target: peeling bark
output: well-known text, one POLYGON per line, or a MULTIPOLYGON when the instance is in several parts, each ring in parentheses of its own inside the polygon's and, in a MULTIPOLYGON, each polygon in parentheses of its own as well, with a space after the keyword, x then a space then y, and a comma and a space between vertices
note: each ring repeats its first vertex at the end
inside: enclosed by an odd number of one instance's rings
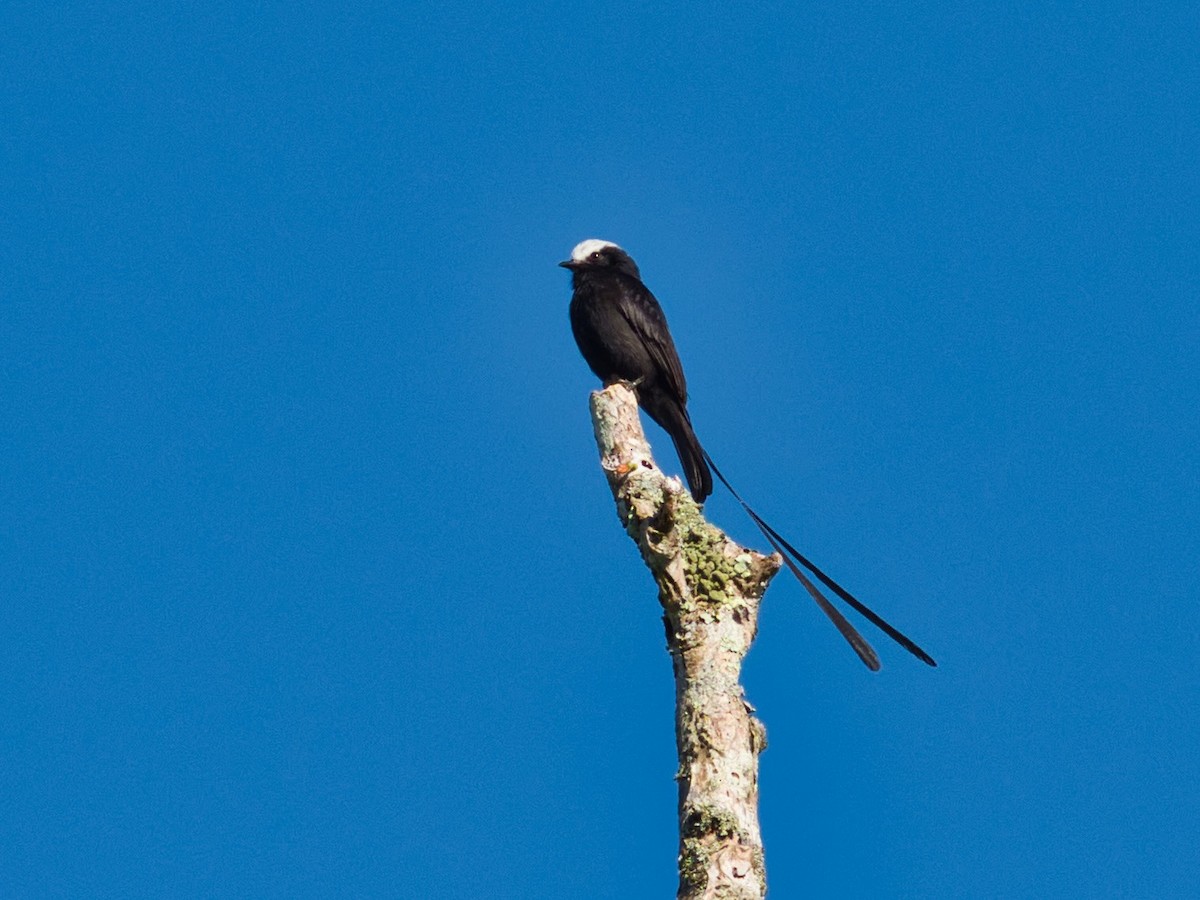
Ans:
POLYGON ((778 555, 766 556, 738 545, 704 519, 702 511, 677 478, 667 478, 655 464, 641 426, 633 388, 619 382, 591 395, 591 412, 602 465, 617 504, 618 515, 656 581, 676 680, 676 733, 679 762, 680 879, 678 900, 758 900, 766 894, 765 862, 758 817, 758 756, 766 746, 765 727, 755 718, 739 681, 742 661, 756 634, 759 604, 767 585, 783 563, 778 555))

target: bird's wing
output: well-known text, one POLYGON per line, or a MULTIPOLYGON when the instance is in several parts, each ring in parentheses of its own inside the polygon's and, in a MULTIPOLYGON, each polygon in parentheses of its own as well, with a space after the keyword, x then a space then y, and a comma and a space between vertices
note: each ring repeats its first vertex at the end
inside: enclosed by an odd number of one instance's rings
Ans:
POLYGON ((652 293, 639 282, 629 279, 623 283, 619 308, 622 315, 641 340, 662 376, 664 383, 682 403, 686 403, 687 396, 686 382, 679 356, 669 331, 665 316, 660 305, 652 293))

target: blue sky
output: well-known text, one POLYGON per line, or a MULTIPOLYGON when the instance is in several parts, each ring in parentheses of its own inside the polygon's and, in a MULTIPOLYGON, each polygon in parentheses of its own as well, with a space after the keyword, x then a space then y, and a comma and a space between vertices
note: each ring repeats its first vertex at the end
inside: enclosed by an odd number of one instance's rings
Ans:
MULTIPOLYGON (((781 575, 769 591, 744 681, 769 731, 760 802, 772 897, 1195 897, 1200 774, 1197 468, 1200 312, 1199 21, 1185 4, 961 8, 950 4, 498 5, 451 4, 7 4, 1 14, 0 421, 0 894, 6 897, 663 897, 674 891, 676 835, 671 672, 652 584, 619 526, 595 459, 586 402, 594 383, 567 328, 568 275, 553 265, 585 236, 621 242, 665 306, 688 374, 693 420, 706 447, 767 520, 940 660, 930 671, 880 637, 883 673, 870 675, 797 586, 781 575)), ((763 543, 729 497, 718 492, 707 513, 741 541, 763 543)), ((679 471, 664 435, 651 431, 662 463, 679 471)))

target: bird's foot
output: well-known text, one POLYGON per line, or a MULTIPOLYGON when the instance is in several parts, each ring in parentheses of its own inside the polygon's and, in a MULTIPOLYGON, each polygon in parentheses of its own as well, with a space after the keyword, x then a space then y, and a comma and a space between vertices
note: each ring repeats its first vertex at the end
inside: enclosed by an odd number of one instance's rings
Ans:
POLYGON ((644 382, 644 376, 633 380, 624 379, 616 377, 611 378, 604 383, 606 387, 616 384, 622 384, 636 392, 637 388, 644 382))

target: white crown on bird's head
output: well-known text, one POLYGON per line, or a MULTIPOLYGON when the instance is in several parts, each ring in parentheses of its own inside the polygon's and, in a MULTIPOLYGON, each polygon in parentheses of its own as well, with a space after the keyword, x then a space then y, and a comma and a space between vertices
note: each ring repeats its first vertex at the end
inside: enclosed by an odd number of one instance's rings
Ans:
POLYGON ((619 250, 623 250, 619 246, 612 242, 595 238, 584 240, 577 244, 572 251, 570 259, 575 262, 582 262, 589 258, 592 254, 606 248, 613 248, 619 250))

